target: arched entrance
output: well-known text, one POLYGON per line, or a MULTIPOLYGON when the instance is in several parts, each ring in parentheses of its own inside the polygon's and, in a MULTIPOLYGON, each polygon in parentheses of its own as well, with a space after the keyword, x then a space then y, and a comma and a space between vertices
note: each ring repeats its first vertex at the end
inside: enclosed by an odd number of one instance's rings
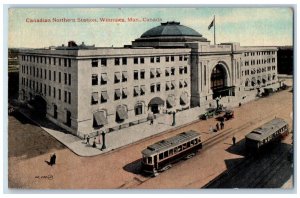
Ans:
POLYGON ((164 106, 164 100, 163 100, 159 97, 155 97, 151 99, 148 105, 148 109, 149 107, 152 113, 153 112, 155 114, 159 113, 159 106, 164 106))
POLYGON ((220 96, 222 97, 225 96, 229 96, 234 94, 234 86, 231 87, 227 86, 227 74, 226 70, 222 64, 217 64, 213 69, 211 75, 211 89, 213 92, 213 99, 214 99, 220 96))
POLYGON ((33 107, 35 112, 38 116, 45 117, 45 116, 47 112, 47 103, 44 98, 38 95, 37 95, 34 97, 31 96, 32 99, 29 102, 29 104, 33 107))

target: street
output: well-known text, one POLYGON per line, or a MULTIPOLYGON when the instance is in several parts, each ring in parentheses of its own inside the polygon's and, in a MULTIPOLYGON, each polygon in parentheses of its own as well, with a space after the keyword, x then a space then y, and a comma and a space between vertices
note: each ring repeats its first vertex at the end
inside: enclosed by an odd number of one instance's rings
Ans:
MULTIPOLYGON (((270 120, 276 116, 285 119, 289 124, 291 132, 292 130, 293 93, 289 90, 281 91, 268 97, 253 101, 234 109, 235 114, 235 118, 225 122, 225 127, 222 131, 211 133, 209 131, 210 126, 215 126, 217 122, 216 119, 212 118, 206 121, 200 121, 176 130, 156 136, 104 154, 92 157, 79 157, 40 128, 29 121, 21 115, 9 116, 9 139, 8 143, 9 149, 8 159, 9 175, 9 188, 55 189, 92 189, 139 188, 148 189, 181 188, 201 188, 228 169, 235 167, 238 161, 244 160, 244 147, 243 140, 245 135, 255 128, 270 120), (194 157, 188 160, 182 161, 176 164, 170 169, 160 174, 156 177, 146 177, 140 174, 140 165, 141 151, 149 145, 161 140, 191 129, 201 133, 203 142, 203 149, 194 157), (50 167, 47 163, 54 152, 57 156, 55 165, 50 167), (233 146, 232 142, 233 134, 236 138, 237 145, 233 146)), ((292 143, 292 132, 284 141, 284 144, 289 145, 292 143)))

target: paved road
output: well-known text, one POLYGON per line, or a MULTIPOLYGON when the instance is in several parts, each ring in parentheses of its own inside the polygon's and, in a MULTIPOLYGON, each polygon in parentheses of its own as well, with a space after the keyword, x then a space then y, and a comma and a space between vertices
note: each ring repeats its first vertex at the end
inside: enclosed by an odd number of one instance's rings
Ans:
MULTIPOLYGON (((245 134, 254 128, 275 117, 281 117, 287 120, 291 126, 292 120, 292 93, 288 91, 283 91, 266 98, 256 100, 235 109, 235 119, 225 122, 225 128, 223 132, 213 133, 208 132, 209 127, 216 125, 216 119, 203 120, 180 129, 143 141, 136 143, 125 148, 108 153, 100 156, 88 157, 81 157, 77 156, 35 125, 21 118, 9 116, 9 186, 17 188, 46 188, 67 189, 82 188, 87 189, 102 188, 200 188, 226 170, 235 166, 236 162, 244 159, 243 144, 240 144, 245 134), (196 156, 192 159, 180 162, 169 170, 154 178, 148 178, 139 174, 140 168, 139 162, 141 156, 140 152, 148 145, 181 132, 192 129, 201 132, 203 140, 207 142, 208 149, 204 149, 196 156), (49 157, 54 151, 57 156, 57 164, 52 167, 47 164, 49 157), (236 137, 238 143, 234 148, 231 143, 232 134, 236 137)), ((289 140, 287 144, 291 144, 291 139, 289 135, 289 140)))

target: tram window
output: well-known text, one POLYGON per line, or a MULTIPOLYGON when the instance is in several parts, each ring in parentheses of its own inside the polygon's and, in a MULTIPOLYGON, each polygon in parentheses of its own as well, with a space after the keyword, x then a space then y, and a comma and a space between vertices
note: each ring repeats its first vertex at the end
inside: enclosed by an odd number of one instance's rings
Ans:
POLYGON ((170 156, 173 155, 173 149, 171 149, 170 151, 169 149, 169 154, 170 156))
POLYGON ((163 159, 163 153, 160 153, 159 156, 159 160, 163 159))
POLYGON ((199 143, 198 142, 198 139, 195 139, 195 144, 199 143))
POLYGON ((146 158, 147 157, 143 156, 143 162, 147 163, 146 162, 146 158))
POLYGON ((165 151, 164 154, 164 158, 168 157, 169 155, 168 151, 165 151))
POLYGON ((265 143, 265 139, 264 138, 263 143, 265 143))
POLYGON ((183 144, 183 150, 187 148, 187 144, 185 144, 187 143, 183 144))
POLYGON ((174 148, 174 154, 178 152, 178 148, 176 148, 178 147, 174 148))
POLYGON ((148 157, 148 164, 152 164, 152 157, 148 157))
POLYGON ((191 145, 191 143, 189 142, 187 142, 187 147, 188 149, 191 145))
POLYGON ((179 153, 182 149, 182 146, 178 146, 178 151, 179 153))

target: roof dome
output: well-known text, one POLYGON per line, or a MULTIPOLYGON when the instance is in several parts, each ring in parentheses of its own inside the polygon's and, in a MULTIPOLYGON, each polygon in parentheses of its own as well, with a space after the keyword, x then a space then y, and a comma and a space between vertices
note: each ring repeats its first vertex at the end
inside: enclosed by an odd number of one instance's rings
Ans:
POLYGON ((141 35, 141 38, 153 37, 172 36, 189 36, 202 37, 202 35, 198 33, 198 32, 191 28, 182 25, 181 26, 179 22, 175 22, 173 21, 171 22, 161 23, 161 25, 153 28, 147 31, 141 35))

